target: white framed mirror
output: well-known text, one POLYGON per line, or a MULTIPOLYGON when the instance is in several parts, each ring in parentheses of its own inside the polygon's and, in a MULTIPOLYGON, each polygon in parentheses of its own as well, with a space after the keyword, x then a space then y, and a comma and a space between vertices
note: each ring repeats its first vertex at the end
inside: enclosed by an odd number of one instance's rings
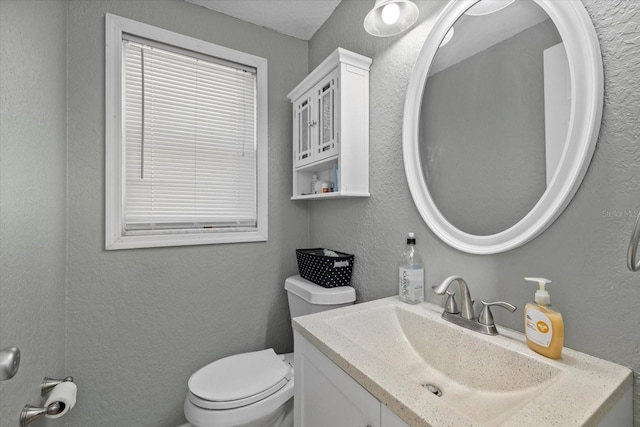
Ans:
POLYGON ((436 235, 450 246, 467 253, 486 254, 505 252, 529 242, 551 225, 568 205, 581 183, 593 155, 601 122, 603 99, 603 65, 597 35, 585 8, 579 0, 455 0, 448 4, 437 19, 420 52, 408 85, 403 122, 403 150, 405 170, 412 197, 421 216, 436 235))

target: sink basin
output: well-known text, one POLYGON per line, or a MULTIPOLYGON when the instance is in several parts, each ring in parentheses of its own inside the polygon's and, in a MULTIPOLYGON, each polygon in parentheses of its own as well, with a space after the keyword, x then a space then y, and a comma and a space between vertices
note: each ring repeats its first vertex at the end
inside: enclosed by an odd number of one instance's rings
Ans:
POLYGON ((414 384, 418 393, 425 394, 424 385, 432 385, 441 391, 440 399, 459 411, 482 423, 493 422, 498 423, 552 384, 552 378, 562 374, 561 369, 545 361, 534 358, 502 346, 487 345, 488 340, 480 334, 440 321, 439 314, 431 312, 418 313, 396 305, 388 307, 381 307, 362 312, 345 314, 327 321, 337 332, 360 346, 371 355, 390 365, 409 382, 414 384), (376 345, 372 347, 372 338, 361 325, 368 325, 376 334, 376 345), (528 375, 521 375, 524 370, 528 375))
POLYGON ((500 336, 489 336, 465 329, 441 319, 442 308, 429 303, 410 306, 392 297, 376 301, 294 319, 294 328, 303 335, 379 400, 385 404, 410 425, 476 425, 480 426, 515 425, 596 425, 623 394, 631 389, 632 375, 629 369, 565 348, 561 361, 548 359, 528 349, 521 333, 500 327, 500 336))

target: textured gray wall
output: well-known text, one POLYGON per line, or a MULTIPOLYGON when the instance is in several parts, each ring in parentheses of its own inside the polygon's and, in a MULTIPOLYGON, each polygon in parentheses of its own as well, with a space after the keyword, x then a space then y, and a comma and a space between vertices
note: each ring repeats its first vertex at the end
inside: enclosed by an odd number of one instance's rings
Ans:
MULTIPOLYGON (((293 248, 312 245, 327 246, 357 254, 354 282, 361 302, 397 293, 396 264, 407 231, 418 232, 418 246, 427 261, 428 285, 457 272, 468 279, 475 298, 506 299, 522 307, 534 294, 521 278, 531 273, 553 278, 552 297, 566 319, 567 346, 640 370, 640 311, 640 278, 625 269, 624 256, 633 221, 628 212, 640 209, 640 85, 636 71, 640 66, 640 4, 632 1, 603 2, 584 0, 601 40, 605 69, 605 105, 603 123, 593 162, 579 192, 562 216, 542 235, 524 247, 496 256, 472 256, 447 248, 427 229, 414 207, 405 181, 401 151, 402 112, 406 86, 417 54, 444 0, 419 1, 422 22, 406 34, 384 40, 366 35, 361 23, 374 1, 346 0, 309 44, 176 0, 124 1, 70 0, 66 17, 66 1, 0 1, 1 90, 0 247, 0 347, 18 344, 24 351, 23 366, 17 377, 0 385, 0 425, 13 426, 24 403, 38 404, 37 386, 44 375, 74 375, 80 388, 77 406, 64 421, 68 426, 174 426, 182 422, 182 402, 189 374, 207 362, 232 353, 273 346, 279 351, 290 351, 292 344, 282 280, 296 271, 293 248), (110 12, 269 58, 270 192, 270 241, 264 243, 104 252, 104 12, 110 12), (371 198, 290 203, 291 179, 290 105, 285 94, 338 45, 374 58, 371 76, 371 198), (65 291, 65 196, 68 201, 68 287, 65 291), (68 99, 68 191, 65 180, 67 150, 65 94, 68 99), (67 358, 64 366, 65 293, 67 297, 67 358), (68 89, 65 93, 65 54, 68 58, 68 89), (11 59, 19 48, 26 52, 24 59, 11 59), (65 52, 65 19, 68 24, 68 47, 65 52)), ((495 312, 499 323, 521 330, 521 316, 495 312)), ((636 380, 636 424, 640 425, 640 386, 636 380)))
POLYGON ((77 406, 67 419, 70 426, 175 426, 184 422, 182 405, 187 389, 187 380, 194 371, 215 359, 235 353, 273 347, 279 352, 292 351, 292 338, 283 283, 286 277, 297 272, 294 249, 308 245, 308 216, 305 205, 291 202, 291 107, 285 95, 307 74, 308 43, 216 13, 181 0, 124 0, 104 1, 70 0, 68 9, 69 157, 69 246, 67 346, 67 370, 76 377, 80 392, 77 406), (111 251, 104 251, 104 17, 106 12, 129 18, 267 58, 269 82, 269 242, 254 243, 111 251))
POLYGON ((0 383, 0 426, 17 426, 20 412, 25 404, 40 405, 39 385, 44 376, 64 376, 66 233, 66 1, 31 2, 1 0, 0 5, 0 307, 0 348, 18 346, 22 352, 20 369, 12 380, 0 383))
MULTIPOLYGON (((561 310, 565 319, 566 346, 630 367, 635 371, 635 423, 640 426, 640 275, 626 270, 625 255, 634 219, 629 213, 640 209, 640 87, 638 71, 640 63, 640 2, 583 0, 600 40, 604 63, 605 85, 604 115, 595 154, 583 184, 566 210, 543 234, 523 247, 499 255, 483 256, 464 254, 446 246, 427 228, 413 204, 404 175, 401 144, 402 118, 406 88, 415 60, 427 33, 446 1, 418 0, 421 18, 417 26, 400 36, 383 39, 368 36, 362 26, 363 18, 374 2, 347 0, 340 4, 330 19, 309 42, 309 68, 313 70, 335 47, 340 46, 373 58, 370 79, 370 167, 371 197, 367 199, 314 201, 310 205, 312 245, 333 247, 356 255, 354 282, 360 302, 397 294, 396 263, 408 231, 417 232, 417 245, 426 263, 427 285, 431 287, 452 273, 466 277, 475 299, 510 301, 520 308, 515 314, 496 312, 497 323, 522 331, 522 307, 533 298, 534 288, 522 279, 528 275, 542 275, 555 281, 550 287, 553 303, 561 310)), ((427 300, 439 303, 440 297, 428 295, 427 300)))

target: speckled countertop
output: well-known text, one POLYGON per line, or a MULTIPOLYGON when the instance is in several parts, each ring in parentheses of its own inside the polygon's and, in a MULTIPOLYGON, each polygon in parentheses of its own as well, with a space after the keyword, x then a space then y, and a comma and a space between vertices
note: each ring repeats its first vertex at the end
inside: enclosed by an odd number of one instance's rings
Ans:
POLYGON ((523 334, 499 326, 500 336, 488 336, 459 327, 440 318, 442 308, 427 302, 413 306, 400 302, 396 296, 330 311, 294 318, 292 327, 410 426, 596 426, 632 385, 631 369, 566 348, 561 360, 550 360, 527 348, 523 334), (443 397, 437 397, 422 386, 426 383, 434 384, 443 389, 443 397))

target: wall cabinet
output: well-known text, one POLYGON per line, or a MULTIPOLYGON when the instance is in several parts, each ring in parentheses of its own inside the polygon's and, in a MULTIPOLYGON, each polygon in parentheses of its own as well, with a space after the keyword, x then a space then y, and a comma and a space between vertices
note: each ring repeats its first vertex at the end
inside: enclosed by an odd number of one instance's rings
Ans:
POLYGON ((293 194, 292 199, 309 199, 333 197, 369 197, 369 71, 371 59, 344 49, 338 48, 289 93, 288 97, 292 104, 293 116, 293 194), (311 184, 314 174, 319 180, 333 182, 333 192, 312 194, 311 184))
POLYGON ((294 425, 300 427, 352 426, 365 427, 408 427, 408 425, 373 396, 295 330, 294 332, 295 358, 294 425))
POLYGON ((336 105, 338 74, 338 70, 334 69, 317 84, 300 98, 293 102, 294 120, 294 168, 298 169, 312 163, 338 156, 338 131, 335 126, 338 121, 336 105))

